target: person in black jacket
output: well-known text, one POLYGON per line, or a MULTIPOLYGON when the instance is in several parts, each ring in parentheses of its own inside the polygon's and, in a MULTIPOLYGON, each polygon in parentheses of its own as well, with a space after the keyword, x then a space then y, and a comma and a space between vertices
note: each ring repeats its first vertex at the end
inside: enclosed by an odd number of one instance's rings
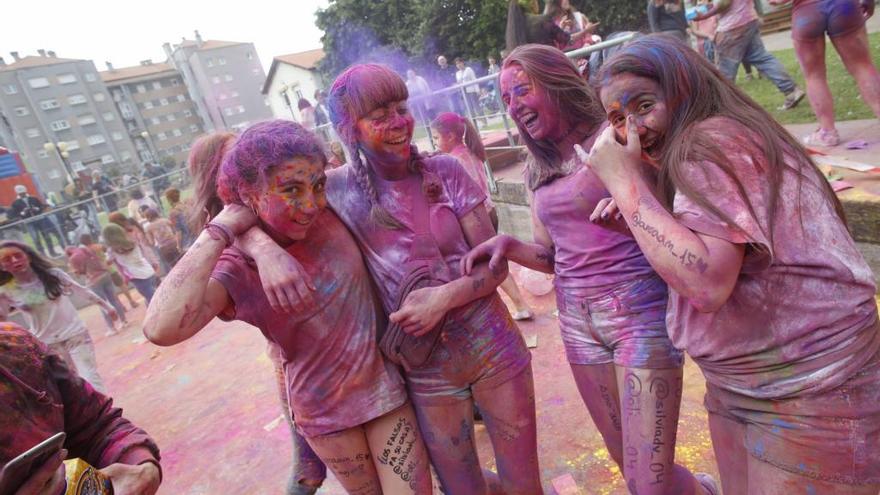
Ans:
MULTIPOLYGON (((51 235, 55 236, 60 248, 64 248, 64 241, 49 218, 42 217, 26 223, 28 229, 35 245, 42 254, 54 257, 59 257, 63 254, 57 252, 52 242, 51 235)), ((40 215, 48 208, 40 199, 30 195, 24 185, 15 185, 14 190, 19 197, 10 204, 9 219, 21 220, 40 215)))

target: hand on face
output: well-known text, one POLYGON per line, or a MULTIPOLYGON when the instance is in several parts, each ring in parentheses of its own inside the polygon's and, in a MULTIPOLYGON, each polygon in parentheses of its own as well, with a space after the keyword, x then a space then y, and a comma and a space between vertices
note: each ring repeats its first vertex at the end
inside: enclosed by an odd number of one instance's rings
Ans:
POLYGON ((595 142, 589 154, 579 145, 575 145, 575 150, 579 158, 607 185, 612 181, 624 179, 630 172, 637 171, 641 161, 642 151, 638 128, 632 116, 627 116, 626 121, 626 143, 621 143, 618 139, 616 131, 612 126, 605 128, 595 142))

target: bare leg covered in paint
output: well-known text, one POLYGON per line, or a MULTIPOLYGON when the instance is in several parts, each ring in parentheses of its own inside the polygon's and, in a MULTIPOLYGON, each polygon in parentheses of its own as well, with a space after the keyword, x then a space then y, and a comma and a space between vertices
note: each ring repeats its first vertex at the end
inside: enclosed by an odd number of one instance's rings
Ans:
POLYGON ((709 423, 712 441, 717 463, 721 476, 722 489, 725 495, 773 495, 784 493, 811 495, 877 495, 880 491, 880 485, 864 485, 858 486, 839 484, 816 480, 785 471, 749 455, 744 444, 746 429, 743 424, 717 414, 709 413, 709 423))
POLYGON ((681 369, 650 370, 617 367, 609 363, 600 365, 571 365, 576 384, 594 422, 602 435, 611 456, 621 469, 631 494, 652 494, 698 495, 707 493, 687 469, 674 463, 674 452, 681 395, 681 369))
POLYGON ((309 438, 308 442, 319 456, 331 470, 349 494, 356 495, 403 494, 430 495, 432 490, 428 456, 421 438, 415 414, 409 403, 394 411, 360 426, 332 434, 309 438))
MULTIPOLYGON (((495 452, 498 469, 497 483, 501 485, 501 492, 507 495, 524 494, 543 494, 538 466, 534 396, 531 368, 528 367, 516 377, 495 388, 474 392, 495 452)), ((417 412, 432 462, 445 493, 452 495, 482 495, 497 492, 495 477, 484 476, 478 456, 474 439, 473 400, 462 400, 443 404, 419 406, 417 412)))

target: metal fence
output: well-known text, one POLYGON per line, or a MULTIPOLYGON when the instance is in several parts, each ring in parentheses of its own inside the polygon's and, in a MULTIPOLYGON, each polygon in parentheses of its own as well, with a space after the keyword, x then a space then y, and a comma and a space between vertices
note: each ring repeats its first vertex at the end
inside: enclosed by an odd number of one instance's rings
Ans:
MULTIPOLYGON (((523 145, 517 145, 515 125, 510 120, 501 97, 499 81, 500 73, 482 76, 474 80, 433 91, 429 94, 410 98, 409 103, 420 130, 425 135, 419 140, 426 140, 430 149, 435 152, 437 148, 432 137, 430 125, 433 115, 445 111, 452 111, 467 117, 474 125, 481 135, 503 130, 506 136, 506 145, 486 146, 486 152, 524 149, 523 145), (480 91, 484 88, 488 88, 488 95, 494 104, 490 106, 475 105, 473 98, 468 96, 467 88, 475 87, 480 91), (481 107, 495 110, 489 113, 480 111, 481 107), (435 111, 428 111, 429 107, 435 111)), ((611 39, 565 53, 571 60, 588 59, 592 54, 629 41, 635 37, 636 33, 620 34, 611 39)), ((488 162, 483 162, 488 179, 490 192, 497 192, 496 182, 488 162)), ((331 124, 325 124, 317 128, 324 136, 335 136, 331 124)))
POLYGON ((115 211, 121 211, 129 217, 127 205, 131 197, 129 192, 139 189, 156 203, 161 212, 164 208, 162 200, 164 190, 170 187, 175 187, 182 190, 189 187, 189 175, 185 167, 165 174, 123 186, 116 187, 113 191, 103 194, 95 194, 88 199, 67 203, 53 207, 47 204, 44 213, 18 220, 8 218, 0 227, 0 240, 15 240, 29 245, 46 255, 50 256, 63 254, 64 248, 69 245, 78 245, 81 233, 89 233, 97 241, 103 226, 107 223, 106 216, 115 211))
MULTIPOLYGON (((118 187, 114 191, 84 200, 51 207, 44 213, 19 220, 9 219, 0 226, 0 239, 11 239, 27 243, 45 254, 52 254, 56 245, 61 253, 66 245, 77 245, 81 233, 90 233, 97 241, 108 214, 121 209, 128 216, 127 204, 130 190, 140 189, 154 200, 159 207, 163 208, 162 196, 165 188, 175 186, 182 190, 189 186, 189 178, 186 169, 179 169, 154 178, 118 187)), ((505 112, 499 89, 499 74, 496 73, 409 99, 420 129, 419 141, 425 140, 432 151, 437 149, 431 135, 430 123, 432 115, 444 111, 454 111, 467 117, 482 135, 503 130, 506 136, 506 145, 486 146, 487 152, 525 148, 517 144, 515 126, 505 112), (468 95, 467 88, 487 89, 482 103, 468 95), (436 112, 428 112, 429 108, 436 109, 436 112)), ((629 41, 634 35, 630 34, 565 53, 571 59, 587 58, 593 53, 629 41)), ((327 139, 335 139, 335 133, 329 123, 315 129, 327 139)), ((484 162, 490 190, 496 192, 497 186, 488 162, 484 162)))

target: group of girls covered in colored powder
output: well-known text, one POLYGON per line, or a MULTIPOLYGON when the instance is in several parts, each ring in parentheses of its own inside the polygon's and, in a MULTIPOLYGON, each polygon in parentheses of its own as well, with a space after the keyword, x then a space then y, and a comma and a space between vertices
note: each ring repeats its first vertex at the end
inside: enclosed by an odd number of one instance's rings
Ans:
POLYGON ((168 346, 190 338, 216 317, 245 321, 260 329, 277 355, 290 414, 303 441, 299 457, 317 467, 292 480, 291 493, 315 493, 327 466, 349 493, 432 493, 431 467, 445 494, 543 494, 537 451, 535 395, 530 353, 496 289, 508 278, 508 261, 554 275, 560 328, 571 371, 588 412, 633 494, 759 494, 803 493, 875 495, 880 491, 880 333, 872 274, 850 237, 839 201, 798 141, 691 48, 664 35, 650 35, 625 45, 588 84, 559 49, 525 44, 507 55, 500 76, 500 91, 529 154, 525 173, 534 230, 532 243, 497 234, 479 168, 480 148, 466 149, 468 128, 454 116, 442 116, 432 125, 445 154, 423 155, 412 144, 414 125, 404 81, 386 65, 366 64, 351 66, 332 84, 327 101, 331 119, 346 151, 347 164, 329 171, 319 138, 294 122, 274 121, 255 124, 237 137, 226 136, 202 171, 195 201, 206 208, 210 220, 157 290, 144 329, 150 341, 168 346), (706 407, 721 480, 674 464, 684 352, 699 365, 707 381, 706 407), (474 405, 480 409, 494 453, 497 474, 480 468, 474 433, 474 405), (401 337, 387 346, 388 335, 401 337))

